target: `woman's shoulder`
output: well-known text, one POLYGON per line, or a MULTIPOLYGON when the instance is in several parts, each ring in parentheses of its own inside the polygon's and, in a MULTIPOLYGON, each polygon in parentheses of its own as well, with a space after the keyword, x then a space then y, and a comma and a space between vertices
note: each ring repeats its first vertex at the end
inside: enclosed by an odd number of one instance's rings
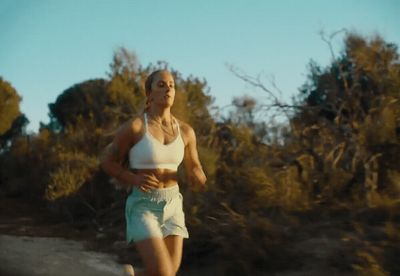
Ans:
POLYGON ((140 114, 133 117, 129 120, 127 122, 127 127, 129 127, 133 132, 134 133, 139 133, 142 131, 144 124, 144 114, 140 114))
POLYGON ((193 127, 190 124, 179 119, 177 119, 181 132, 182 133, 187 137, 191 137, 195 135, 193 127))
POLYGON ((186 122, 182 120, 175 117, 176 121, 178 122, 179 126, 182 131, 187 131, 193 128, 186 122))
POLYGON ((129 119, 123 123, 122 124, 117 131, 117 134, 124 136, 134 136, 140 134, 141 134, 143 127, 144 124, 143 119, 143 115, 135 115, 135 116, 129 119))

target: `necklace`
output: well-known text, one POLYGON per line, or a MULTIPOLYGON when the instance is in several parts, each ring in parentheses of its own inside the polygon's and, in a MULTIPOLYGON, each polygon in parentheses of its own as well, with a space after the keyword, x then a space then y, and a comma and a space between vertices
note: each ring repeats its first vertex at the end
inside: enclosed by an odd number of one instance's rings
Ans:
POLYGON ((155 122, 160 126, 162 131, 168 135, 173 137, 174 135, 175 137, 175 132, 172 122, 172 118, 170 121, 169 125, 172 131, 171 132, 168 128, 168 126, 164 126, 161 121, 162 120, 158 120, 154 118, 150 117, 150 121, 151 120, 155 122))

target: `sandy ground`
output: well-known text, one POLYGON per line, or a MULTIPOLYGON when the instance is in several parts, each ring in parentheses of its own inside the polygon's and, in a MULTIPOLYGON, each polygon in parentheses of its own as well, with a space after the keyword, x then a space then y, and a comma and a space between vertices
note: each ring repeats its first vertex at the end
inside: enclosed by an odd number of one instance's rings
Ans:
POLYGON ((16 236, 0 235, 0 275, 5 276, 34 276, 38 275, 45 276, 63 275, 68 276, 74 275, 79 276, 104 276, 123 275, 122 270, 122 265, 116 262, 116 256, 86 250, 83 243, 75 241, 58 238, 16 236))
MULTIPOLYGON (((0 235, 0 276, 82 276, 105 276, 124 275, 122 264, 118 264, 118 257, 115 255, 88 250, 85 242, 52 237, 36 237, 22 236, 0 235)), ((183 276, 216 275, 209 267, 196 267, 194 268, 186 268, 179 271, 177 275, 183 276)))

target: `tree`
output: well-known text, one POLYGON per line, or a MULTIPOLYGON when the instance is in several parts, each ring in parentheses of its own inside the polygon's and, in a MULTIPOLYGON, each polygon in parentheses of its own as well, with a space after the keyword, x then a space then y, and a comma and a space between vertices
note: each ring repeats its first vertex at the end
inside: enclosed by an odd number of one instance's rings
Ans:
POLYGON ((54 103, 49 104, 50 114, 50 124, 56 120, 64 129, 69 124, 73 125, 77 123, 80 118, 88 120, 88 119, 92 118, 97 125, 101 125, 105 121, 104 108, 107 102, 106 93, 106 81, 102 79, 98 79, 94 80, 90 80, 74 85, 63 92, 54 103))
POLYGON ((335 57, 331 65, 323 69, 313 62, 310 63, 310 73, 307 81, 300 90, 300 94, 297 102, 306 106, 296 115, 318 118, 324 118, 330 121, 343 125, 353 122, 362 122, 372 110, 381 104, 380 98, 385 97, 397 97, 400 79, 399 76, 400 69, 399 58, 397 51, 397 46, 391 43, 386 43, 380 36, 375 36, 369 41, 356 34, 350 33, 345 38, 345 48, 338 58, 335 57))
POLYGON ((20 101, 22 100, 15 89, 11 85, 11 84, 0 77, 0 140, 0 149, 6 147, 13 137, 14 137, 22 132, 29 121, 27 119, 24 114, 21 114, 19 107, 20 101))
POLYGON ((118 117, 125 121, 129 116, 140 113, 143 109, 145 96, 144 89, 144 82, 145 78, 148 74, 148 70, 141 68, 135 53, 130 51, 125 48, 121 47, 114 52, 113 61, 110 65, 110 71, 108 74, 109 80, 107 84, 107 102, 115 117, 118 117))
POLYGON ((71 127, 78 126, 78 121, 88 123, 89 121, 96 126, 106 129, 116 128, 115 126, 131 117, 139 112, 144 101, 144 92, 142 86, 142 80, 146 74, 142 71, 138 71, 138 65, 135 55, 124 48, 120 48, 114 54, 113 61, 110 65, 111 70, 108 74, 109 79, 98 79, 88 80, 74 85, 63 92, 54 103, 49 104, 50 114, 50 122, 47 126, 51 128, 55 128, 59 127, 64 130, 68 125, 71 127))
POLYGON ((344 49, 337 58, 333 55, 332 63, 327 68, 321 68, 314 63, 310 63, 310 74, 306 83, 301 89, 297 104, 303 107, 293 117, 291 121, 295 128, 291 137, 292 144, 296 144, 312 155, 316 164, 320 164, 320 170, 323 174, 319 180, 320 190, 326 192, 327 197, 351 195, 350 190, 359 197, 365 199, 368 205, 376 204, 378 195, 392 197, 399 194, 396 190, 396 181, 393 175, 399 172, 400 168, 394 160, 400 151, 400 62, 396 45, 384 41, 381 37, 377 36, 367 39, 353 33, 348 33, 344 41, 344 49))

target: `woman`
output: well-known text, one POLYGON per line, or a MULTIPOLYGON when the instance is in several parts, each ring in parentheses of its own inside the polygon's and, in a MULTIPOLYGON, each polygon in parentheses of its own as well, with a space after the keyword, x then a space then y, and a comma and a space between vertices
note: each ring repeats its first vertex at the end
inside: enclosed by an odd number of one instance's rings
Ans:
POLYGON ((183 160, 190 184, 201 188, 205 187, 206 177, 202 169, 198 156, 195 134, 191 126, 186 123, 177 120, 171 113, 175 95, 174 80, 170 72, 163 69, 150 74, 145 83, 145 88, 147 100, 144 114, 130 120, 121 126, 117 132, 112 143, 107 149, 101 160, 101 165, 104 171, 121 183, 131 192, 127 198, 125 212, 127 230, 126 234, 128 243, 134 242, 144 264, 144 271, 134 271, 131 265, 125 267, 128 275, 175 275, 179 268, 182 256, 183 238, 188 238, 188 233, 185 226, 184 215, 182 208, 182 196, 179 191, 177 180, 177 167, 183 160), (127 154, 129 158, 129 170, 121 165, 127 154))

